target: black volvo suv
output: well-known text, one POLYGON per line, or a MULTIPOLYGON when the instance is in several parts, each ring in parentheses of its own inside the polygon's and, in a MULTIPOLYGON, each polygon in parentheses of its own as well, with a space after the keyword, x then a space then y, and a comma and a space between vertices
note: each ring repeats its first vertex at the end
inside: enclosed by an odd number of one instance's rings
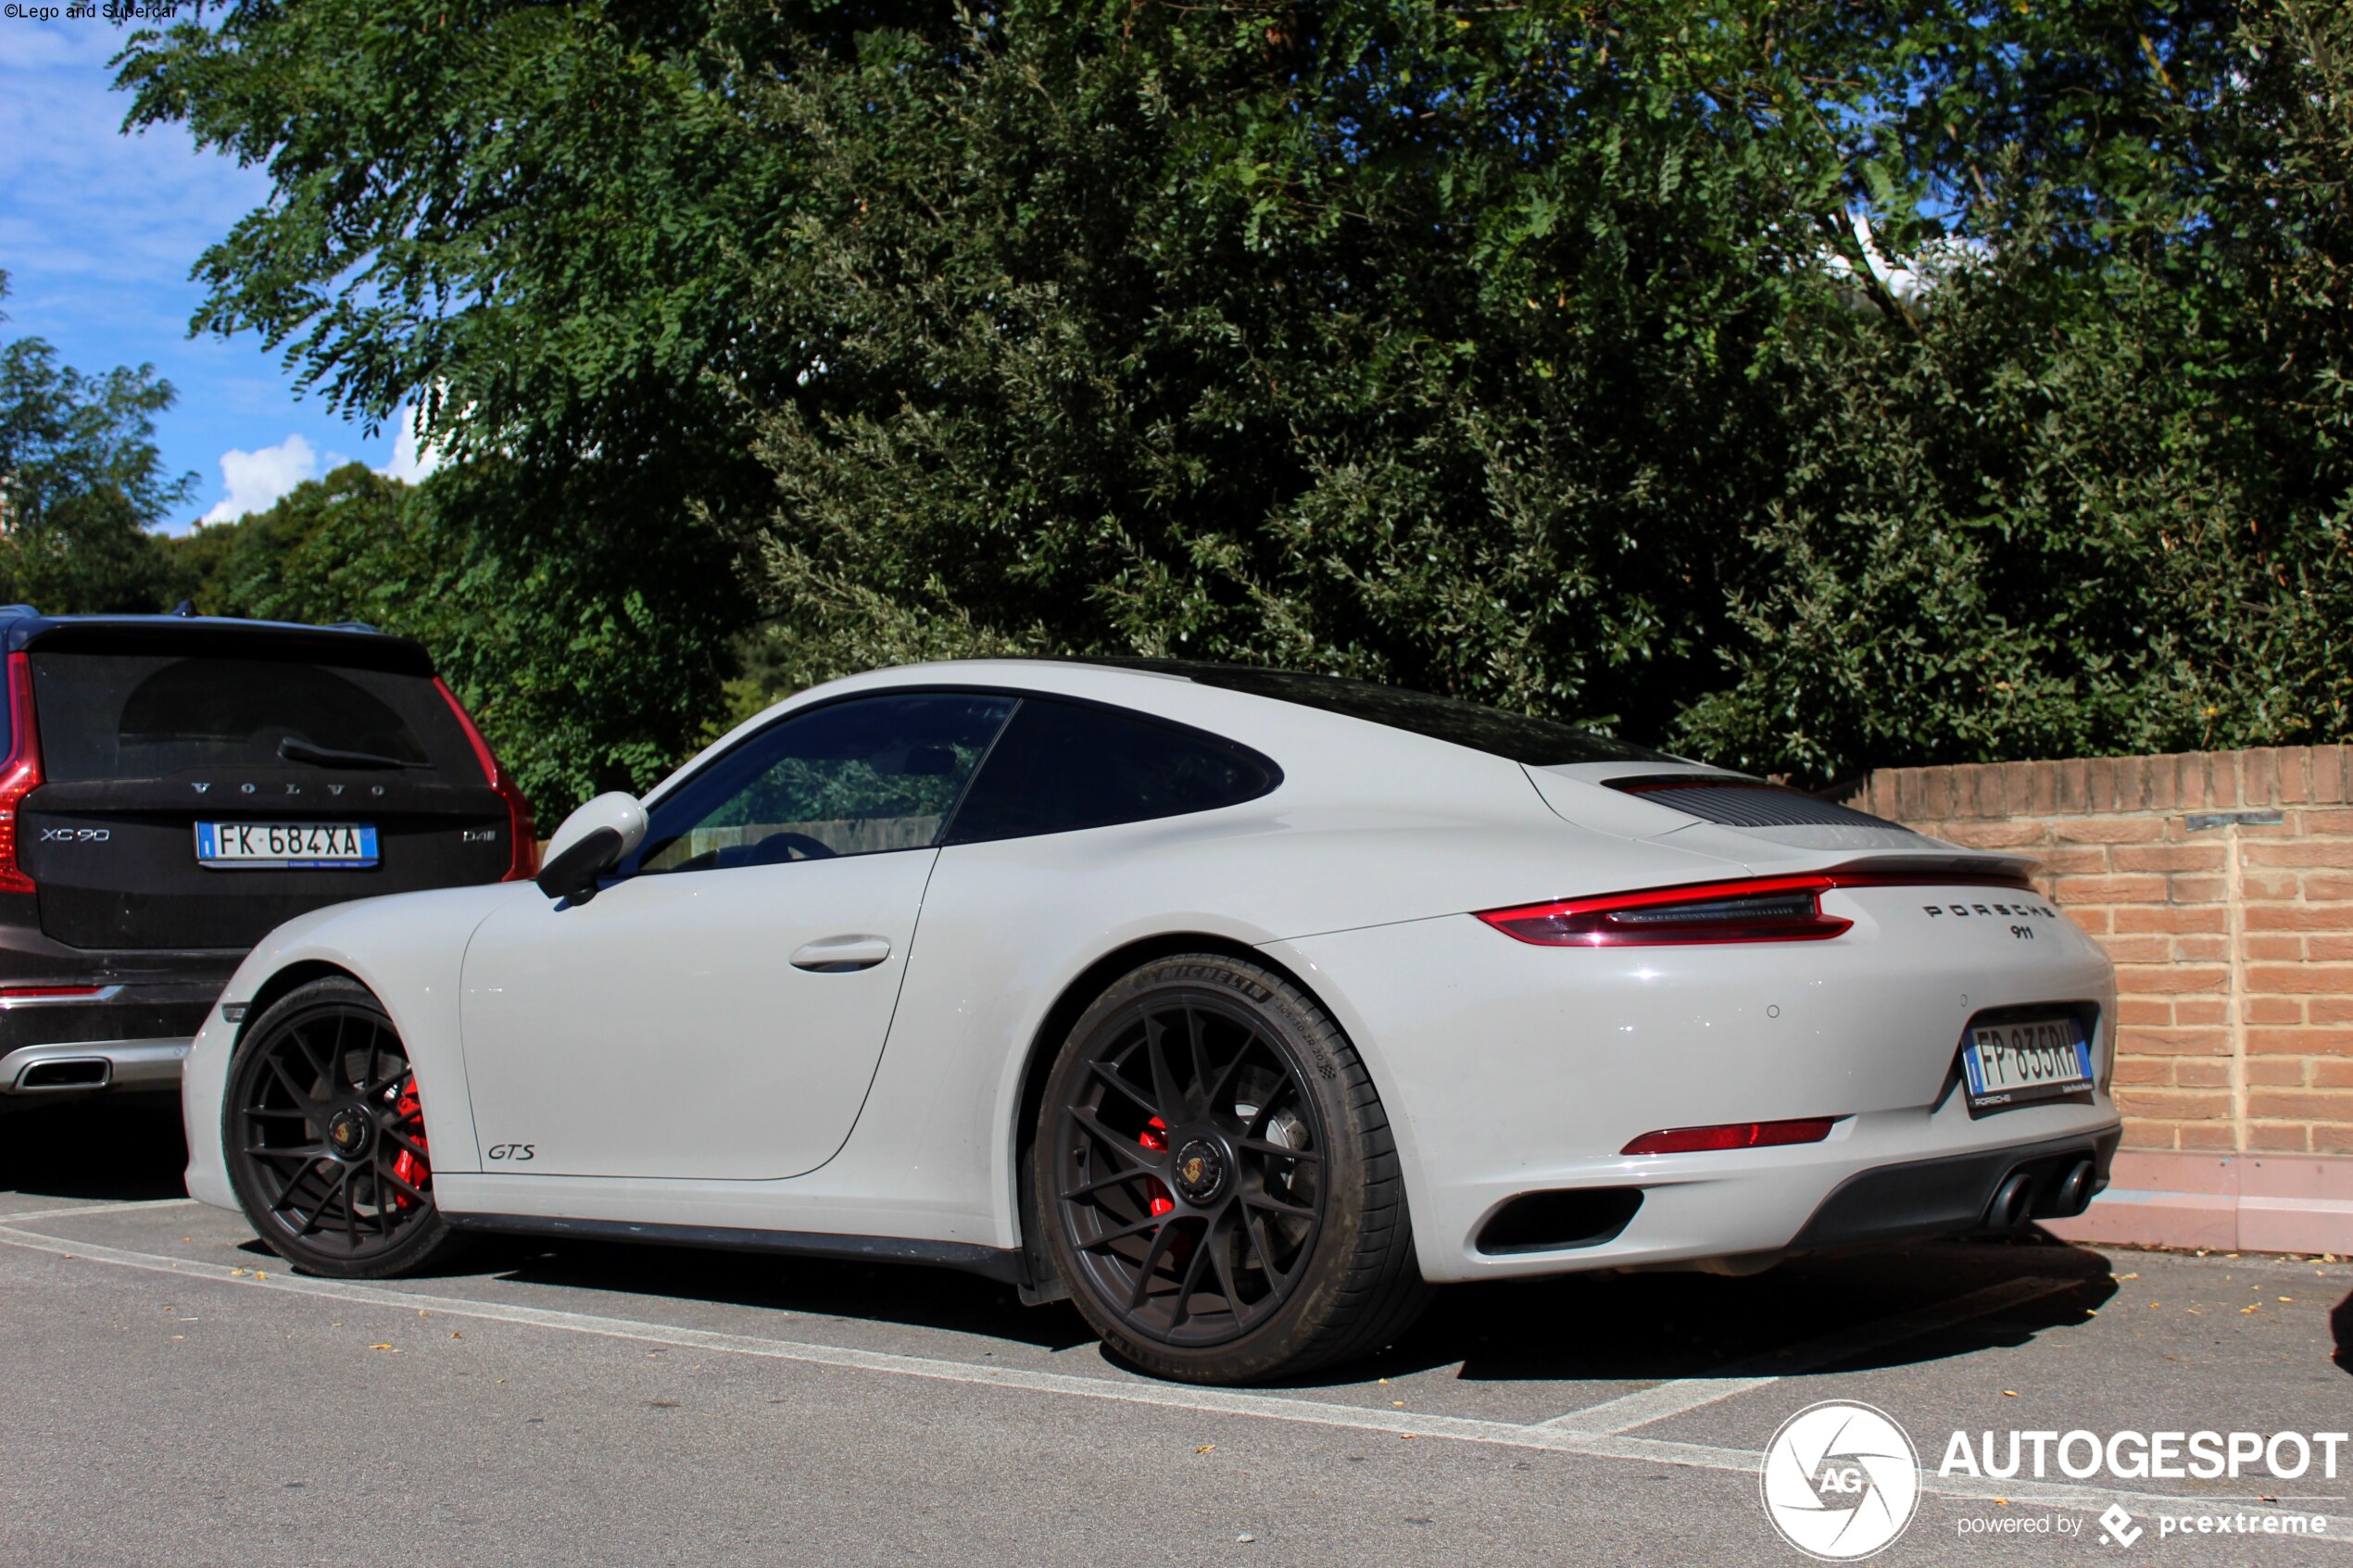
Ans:
POLYGON ((531 809, 418 643, 356 625, 319 627, 197 617, 45 617, 19 605, 0 609, 6 694, 0 767, 0 1106, 102 1089, 175 1089, 190 1039, 244 954, 278 922, 322 905, 371 896, 535 875, 537 849, 531 809))

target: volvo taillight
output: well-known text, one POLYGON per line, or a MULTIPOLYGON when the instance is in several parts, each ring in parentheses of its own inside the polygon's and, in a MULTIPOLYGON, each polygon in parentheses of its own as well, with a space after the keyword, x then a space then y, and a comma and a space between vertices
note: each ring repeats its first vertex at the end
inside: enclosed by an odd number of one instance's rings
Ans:
POLYGON ((7 657, 6 678, 11 742, 7 757, 0 764, 0 893, 33 894, 38 890, 19 861, 19 812, 24 798, 44 783, 29 657, 24 651, 7 657))
POLYGON ((443 680, 436 675, 434 684, 446 700, 472 746, 490 785, 505 804, 510 817, 510 865, 501 880, 519 881, 535 877, 539 868, 535 813, 529 802, 503 769, 469 713, 443 680))

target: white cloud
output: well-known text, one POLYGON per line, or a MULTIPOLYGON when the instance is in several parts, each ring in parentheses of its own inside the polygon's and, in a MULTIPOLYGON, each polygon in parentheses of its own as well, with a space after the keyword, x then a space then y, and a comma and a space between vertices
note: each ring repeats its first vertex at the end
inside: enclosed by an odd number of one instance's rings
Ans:
POLYGON ((395 415, 398 427, 392 459, 375 471, 394 479, 412 483, 422 480, 441 467, 441 452, 431 446, 421 444, 416 426, 416 416, 413 408, 404 408, 395 415))
POLYGON ((228 495, 207 512, 201 521, 207 524, 229 521, 271 507, 303 482, 320 475, 320 456, 301 435, 296 433, 275 445, 250 451, 233 449, 221 455, 219 460, 228 495))

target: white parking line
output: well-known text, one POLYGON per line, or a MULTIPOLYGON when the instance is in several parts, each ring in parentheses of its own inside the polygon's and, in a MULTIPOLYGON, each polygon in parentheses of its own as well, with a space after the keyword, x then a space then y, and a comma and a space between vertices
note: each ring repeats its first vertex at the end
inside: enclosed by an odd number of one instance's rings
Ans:
POLYGON ((0 1223, 14 1223, 69 1216, 107 1214, 169 1208, 195 1206, 196 1200, 187 1198, 157 1199, 77 1205, 27 1212, 0 1212, 0 1223))
MULTIPOLYGON (((70 1259, 231 1286, 243 1286, 333 1300, 546 1328, 630 1341, 968 1385, 1380 1433, 1405 1438, 1449 1439, 1541 1450, 1574 1457, 1680 1466, 1755 1474, 1762 1456, 1755 1451, 1466 1418, 1359 1408, 1321 1400, 1164 1384, 1128 1377, 1088 1377, 691 1329, 635 1320, 517 1306, 275 1273, 265 1279, 220 1265, 64 1240, 0 1224, 0 1242, 70 1259)), ((1949 1497, 2031 1503, 2096 1512, 2121 1499, 2127 1506, 2225 1505, 2254 1517, 2295 1512, 2220 1497, 2193 1499, 2023 1480, 1984 1481, 1922 1474, 1922 1490, 1949 1497)), ((2347 1544, 2353 1537, 2308 1537, 2347 1544)))
POLYGON ((1945 1329, 1995 1311, 2077 1287, 2082 1281, 2031 1276, 1983 1288, 1961 1297, 1731 1363, 1704 1375, 1670 1381, 1541 1423, 1547 1429, 1594 1436, 1622 1433, 1778 1382, 1851 1357, 1945 1329))

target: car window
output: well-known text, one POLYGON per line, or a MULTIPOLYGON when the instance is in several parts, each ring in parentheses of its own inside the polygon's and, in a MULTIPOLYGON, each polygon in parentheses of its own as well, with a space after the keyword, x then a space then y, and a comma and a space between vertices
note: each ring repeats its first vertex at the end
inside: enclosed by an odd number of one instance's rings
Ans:
POLYGON ((31 658, 45 773, 58 783, 159 777, 187 769, 370 760, 387 768, 427 769, 472 759, 469 745, 430 678, 283 659, 198 657, 35 651, 31 658))
POLYGON ((1206 810, 1251 799, 1273 790, 1282 775, 1271 761, 1248 748, 1210 734, 1134 714, 1038 697, 1025 697, 958 810, 947 842, 966 843, 1056 833, 1206 810))
POLYGON ((941 826, 1015 704, 1011 697, 974 694, 895 694, 835 703, 780 721, 712 761, 653 808, 644 845, 623 873, 698 871, 924 847, 937 842, 941 826))

